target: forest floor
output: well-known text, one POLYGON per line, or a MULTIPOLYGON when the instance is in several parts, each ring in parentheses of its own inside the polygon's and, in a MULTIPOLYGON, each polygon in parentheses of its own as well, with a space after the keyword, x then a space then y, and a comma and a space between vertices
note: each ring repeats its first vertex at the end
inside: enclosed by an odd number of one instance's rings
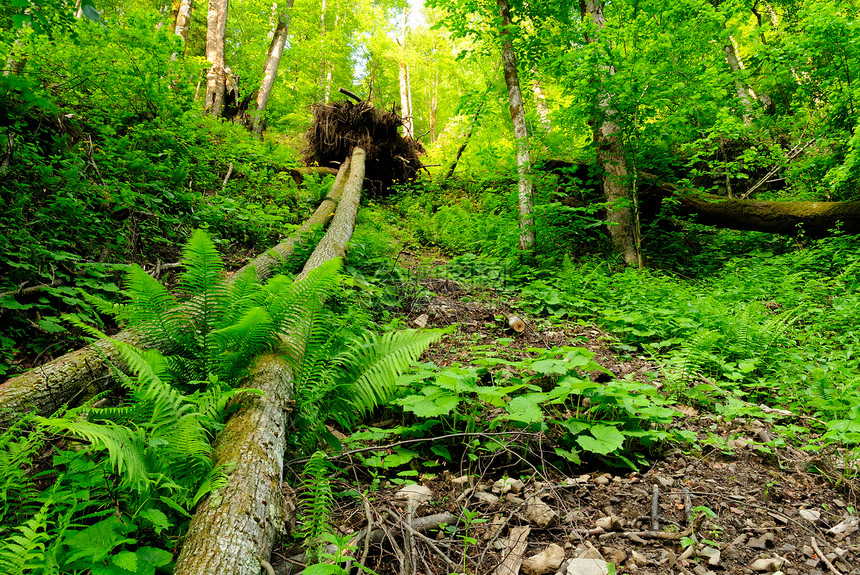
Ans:
MULTIPOLYGON (((436 476, 415 477, 418 487, 387 484, 371 489, 370 480, 358 486, 367 499, 344 498, 332 518, 344 535, 357 533, 371 523, 382 530, 381 541, 369 546, 365 565, 380 575, 470 573, 507 575, 580 574, 619 573, 684 574, 781 572, 785 574, 860 574, 860 522, 856 515, 857 488, 839 471, 840 461, 773 442, 772 422, 749 418, 725 419, 694 406, 676 405, 682 415, 674 423, 697 434, 696 445, 672 446, 648 455, 651 465, 632 472, 591 459, 586 467, 560 470, 512 453, 470 461, 465 458, 436 476), (470 519, 454 528, 411 534, 406 520, 445 513, 470 519)), ((420 283, 432 293, 416 300, 403 312, 410 324, 457 327, 422 358, 440 366, 469 365, 471 351, 507 335, 496 320, 512 310, 512 302, 489 288, 470 288, 453 280, 430 277, 420 283)), ((644 356, 620 352, 611 336, 595 326, 524 318, 528 326, 503 353, 526 356, 530 347, 578 346, 590 349, 598 363, 619 378, 630 377, 660 386, 659 367, 644 356)), ((359 543, 355 556, 362 556, 364 544, 359 543)))

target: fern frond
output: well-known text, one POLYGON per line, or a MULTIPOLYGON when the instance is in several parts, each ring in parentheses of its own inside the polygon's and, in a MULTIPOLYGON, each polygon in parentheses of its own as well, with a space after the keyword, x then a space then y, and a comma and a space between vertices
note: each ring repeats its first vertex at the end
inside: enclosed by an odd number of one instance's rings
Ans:
POLYGON ((369 333, 357 340, 334 360, 341 370, 338 380, 345 386, 346 396, 354 411, 350 414, 345 414, 347 423, 353 417, 361 417, 375 408, 388 402, 392 398, 395 388, 395 378, 399 375, 433 343, 441 338, 443 332, 439 330, 406 330, 387 333, 380 337, 369 333))
POLYGON ((228 293, 228 299, 224 317, 223 323, 227 325, 238 321, 244 311, 261 305, 265 298, 265 294, 263 293, 254 266, 250 267, 235 277, 228 293))
POLYGON ((133 265, 126 274, 126 290, 127 302, 121 308, 119 318, 136 327, 150 344, 159 343, 169 349, 181 348, 187 345, 191 329, 181 311, 179 303, 166 287, 143 271, 139 266, 133 265))
POLYGON ((268 312, 261 307, 254 307, 246 311, 238 320, 227 327, 213 333, 215 340, 213 344, 220 352, 216 371, 228 381, 233 381, 239 378, 242 373, 254 357, 267 349, 272 344, 273 323, 268 312))
POLYGON ((0 572, 12 574, 17 574, 36 569, 45 564, 46 551, 52 540, 50 529, 49 514, 52 503, 49 499, 32 518, 15 528, 16 533, 9 536, 4 540, 0 542, 0 572))
MULTIPOLYGON (((30 515, 35 510, 28 506, 37 490, 30 477, 31 460, 36 456, 44 442, 43 434, 37 432, 26 433, 24 429, 34 421, 31 415, 25 415, 0 435, 0 525, 13 525, 16 516, 30 515)), ((0 532, 4 531, 0 526, 0 532)))
POLYGON ((57 432, 68 433, 89 443, 94 450, 104 449, 108 451, 110 464, 116 473, 121 476, 123 484, 139 492, 145 491, 148 484, 148 477, 146 467, 141 456, 145 449, 146 439, 142 429, 131 429, 109 421, 99 424, 83 420, 75 420, 64 418, 49 418, 37 417, 37 422, 43 427, 57 432))
POLYGON ((330 480, 334 470, 322 451, 317 451, 309 459, 304 468, 303 490, 299 499, 299 509, 301 521, 300 535, 309 541, 309 551, 312 556, 317 557, 324 544, 322 540, 322 535, 330 531, 330 511, 333 506, 333 497, 330 480))
POLYGON ((327 262, 316 268, 303 279, 297 282, 293 282, 283 276, 278 276, 269 281, 264 288, 268 295, 268 308, 274 323, 280 334, 298 334, 307 333, 310 328, 311 321, 308 317, 308 310, 315 309, 322 305, 328 298, 340 280, 339 272, 341 265, 341 260, 337 258, 327 262))

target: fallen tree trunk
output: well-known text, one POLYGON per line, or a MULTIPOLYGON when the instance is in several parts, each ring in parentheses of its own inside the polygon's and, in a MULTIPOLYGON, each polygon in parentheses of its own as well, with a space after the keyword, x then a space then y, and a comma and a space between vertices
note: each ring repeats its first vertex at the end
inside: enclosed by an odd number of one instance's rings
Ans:
MULTIPOLYGON (((269 355, 260 359, 255 369, 245 382, 245 387, 263 389, 265 401, 254 400, 229 420, 218 438, 214 459, 215 465, 232 467, 225 488, 207 496, 199 503, 177 561, 174 575, 205 575, 227 573, 234 575, 258 575, 262 564, 271 554, 276 532, 287 512, 287 503, 281 495, 283 457, 286 447, 286 420, 284 416, 292 391, 292 377, 285 359, 269 355)), ((351 166, 342 197, 329 229, 309 259, 297 281, 325 262, 343 255, 353 232, 364 176, 365 151, 357 147, 352 155, 351 166)))
POLYGON ((819 237, 830 235, 832 231, 838 227, 845 233, 860 234, 860 201, 846 202, 782 201, 768 201, 744 199, 733 199, 702 193, 685 194, 677 191, 674 196, 678 199, 683 212, 696 215, 698 223, 710 226, 739 230, 757 231, 789 235, 801 232, 808 236, 819 237))
MULTIPOLYGON (((118 353, 109 341, 100 340, 6 381, 0 385, 0 427, 6 427, 21 414, 35 410, 39 415, 49 416, 82 394, 92 395, 107 388, 111 379, 109 363, 122 365, 118 353)), ((342 192, 349 168, 349 161, 342 166, 331 192, 314 213, 292 236, 259 256, 239 271, 254 265, 259 281, 269 279, 277 265, 285 260, 310 229, 328 222, 342 192)), ((123 330, 112 338, 135 346, 143 344, 143 338, 133 330, 123 330)))
POLYGON ((302 186, 304 175, 333 175, 339 172, 333 168, 318 166, 306 166, 308 167, 291 168, 289 171, 290 175, 298 186, 302 186))
POLYGON ((338 257, 344 257, 347 245, 352 235, 361 198, 361 193, 365 172, 365 164, 366 152, 361 148, 355 148, 352 155, 352 165, 337 212, 327 232, 307 261, 301 273, 297 276, 296 280, 304 278, 309 272, 325 262, 338 257))
POLYGON ((262 390, 263 395, 244 400, 242 408, 230 418, 218 437, 214 454, 215 464, 231 466, 228 484, 207 496, 197 507, 174 570, 175 575, 195 573, 216 575, 221 573, 257 575, 261 572, 261 560, 268 560, 273 542, 287 512, 281 489, 286 426, 286 405, 292 394, 291 373, 282 360, 273 354, 257 358, 253 377, 246 380, 246 386, 262 390))

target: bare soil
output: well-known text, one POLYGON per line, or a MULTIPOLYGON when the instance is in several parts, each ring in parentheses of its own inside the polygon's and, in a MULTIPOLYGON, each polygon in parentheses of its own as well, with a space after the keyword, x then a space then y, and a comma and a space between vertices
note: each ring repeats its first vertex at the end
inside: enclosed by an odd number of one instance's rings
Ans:
MULTIPOLYGON (((354 481, 344 481, 339 488, 366 493, 361 497, 341 497, 333 519, 343 534, 357 534, 370 523, 384 531, 381 542, 367 546, 365 565, 380 575, 407 574, 439 575, 453 572, 510 575, 601 573, 602 560, 615 565, 616 573, 663 574, 742 574, 779 571, 785 574, 860 574, 856 484, 847 478, 838 454, 809 453, 778 441, 773 423, 750 418, 729 421, 693 406, 678 405, 676 424, 697 434, 696 445, 665 446, 661 452, 649 454, 652 464, 635 472, 612 468, 596 460, 581 468, 556 469, 533 464, 535 449, 551 450, 550 438, 525 435, 511 439, 522 448, 462 462, 436 475, 423 474, 413 479, 428 489, 431 499, 411 511, 397 493, 403 486, 384 481, 371 486, 371 476, 347 459, 342 464, 354 481), (408 519, 450 512, 457 524, 415 535, 407 529, 408 519), (523 560, 545 551, 553 543, 563 552, 563 564, 540 567, 523 560), (529 527, 521 557, 510 538, 516 527, 529 527), (571 559, 591 560, 597 570, 589 571, 571 559)), ((432 293, 410 302, 404 313, 408 322, 429 327, 458 326, 423 358, 440 366, 469 365, 474 346, 493 345, 500 337, 514 340, 493 353, 526 358, 529 347, 580 346, 594 352, 596 361, 617 377, 632 377, 660 387, 660 369, 645 356, 620 353, 615 339, 596 326, 523 317, 528 327, 522 334, 507 332, 497 318, 517 312, 508 300, 490 289, 471 288, 448 279, 428 278, 421 283, 432 293)), ((787 418, 778 423, 803 425, 803 420, 787 418)), ((358 538, 356 557, 364 555, 364 543, 358 538)), ((284 558, 291 555, 290 548, 278 551, 284 558)))

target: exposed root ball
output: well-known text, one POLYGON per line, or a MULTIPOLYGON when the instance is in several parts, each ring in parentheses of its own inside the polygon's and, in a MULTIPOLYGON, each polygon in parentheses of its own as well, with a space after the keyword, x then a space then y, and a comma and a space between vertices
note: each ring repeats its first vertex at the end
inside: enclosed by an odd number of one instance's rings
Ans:
POLYGON ((308 166, 315 163, 321 166, 337 167, 357 146, 362 147, 367 153, 365 181, 370 192, 385 196, 393 183, 407 181, 413 179, 422 165, 418 156, 424 153, 424 148, 419 142, 403 138, 398 132, 398 127, 402 125, 402 119, 394 106, 390 112, 383 112, 366 102, 354 103, 345 101, 324 104, 314 104, 313 109, 314 121, 306 135, 307 145, 304 160, 308 166))

